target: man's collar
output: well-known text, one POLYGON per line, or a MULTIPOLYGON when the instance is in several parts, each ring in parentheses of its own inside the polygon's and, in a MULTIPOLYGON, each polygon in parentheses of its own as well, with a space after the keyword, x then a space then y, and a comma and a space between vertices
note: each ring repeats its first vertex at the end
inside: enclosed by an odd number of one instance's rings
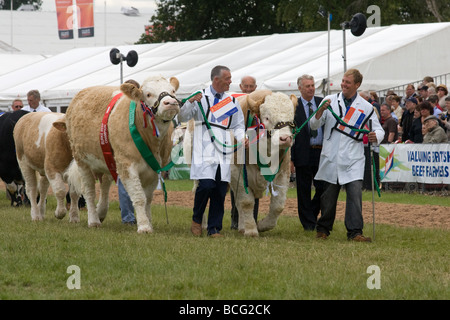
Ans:
POLYGON ((210 89, 210 90, 213 96, 215 96, 218 92, 222 98, 224 93, 220 93, 215 90, 211 84, 210 89))
POLYGON ((356 92, 354 96, 353 96, 349 99, 348 99, 342 94, 343 99, 345 100, 349 100, 353 103, 355 100, 358 94, 356 92))
POLYGON ((310 101, 313 105, 315 104, 314 97, 309 101, 303 98, 305 97, 301 96, 301 100, 304 106, 308 106, 307 105, 310 101))

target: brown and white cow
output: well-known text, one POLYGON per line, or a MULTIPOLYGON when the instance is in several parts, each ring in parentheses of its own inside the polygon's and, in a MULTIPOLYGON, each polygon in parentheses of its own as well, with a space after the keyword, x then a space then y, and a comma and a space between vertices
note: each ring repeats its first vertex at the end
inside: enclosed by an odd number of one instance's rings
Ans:
MULTIPOLYGON (((246 167, 248 182, 248 195, 244 190, 243 164, 238 161, 231 165, 231 179, 230 186, 234 193, 236 205, 239 213, 239 223, 238 230, 248 236, 258 236, 258 232, 268 231, 275 227, 279 216, 284 208, 289 183, 290 171, 290 148, 293 142, 293 124, 297 98, 293 95, 289 97, 282 93, 276 93, 266 90, 258 90, 246 96, 237 97, 242 109, 247 123, 247 110, 251 110, 249 115, 256 120, 255 115, 265 126, 265 133, 256 144, 251 144, 246 153, 246 167), (262 197, 268 187, 271 194, 269 212, 267 216, 256 224, 253 214, 254 199, 262 197), (260 164, 258 164, 258 155, 260 164)), ((251 142, 259 136, 256 131, 248 130, 247 133, 251 142)))
MULTIPOLYGON (((38 220, 43 220, 46 208, 46 198, 49 186, 50 184, 57 200, 57 207, 55 211, 55 215, 59 220, 65 217, 67 211, 64 202, 67 191, 67 189, 64 179, 64 175, 70 164, 73 159, 68 137, 66 132, 60 130, 60 124, 64 122, 65 115, 61 113, 39 112, 33 112, 22 117, 17 123, 14 130, 14 138, 18 162, 25 180, 26 192, 30 200, 31 206, 31 217, 33 221, 38 220), (39 184, 37 180, 37 172, 40 175, 39 184), (37 203, 38 192, 40 196, 39 203, 37 203)), ((69 213, 69 222, 79 222, 78 200, 79 196, 72 187, 70 190, 71 203, 69 213)))
POLYGON ((178 80, 171 77, 170 81, 160 76, 149 78, 143 82, 141 89, 125 82, 120 88, 103 86, 86 88, 78 93, 71 102, 66 114, 67 129, 74 157, 81 177, 83 194, 87 202, 88 214, 88 226, 93 227, 99 227, 106 216, 108 208, 108 195, 113 179, 102 151, 99 137, 103 119, 109 103, 121 90, 124 94, 116 103, 109 116, 108 125, 109 141, 114 157, 116 170, 134 206, 139 233, 148 233, 153 231, 151 220, 151 204, 154 191, 158 183, 158 175, 146 162, 137 148, 130 132, 129 125, 129 119, 130 101, 135 101, 137 105, 134 117, 137 128, 144 142, 148 146, 162 168, 168 163, 172 146, 171 135, 173 128, 172 120, 178 113, 180 109, 179 104, 174 95, 179 86, 178 80), (96 209, 95 204, 95 177, 100 178, 100 198, 96 209), (141 100, 146 106, 153 107, 154 121, 141 109, 141 100), (159 136, 153 136, 153 123, 159 129, 159 136))

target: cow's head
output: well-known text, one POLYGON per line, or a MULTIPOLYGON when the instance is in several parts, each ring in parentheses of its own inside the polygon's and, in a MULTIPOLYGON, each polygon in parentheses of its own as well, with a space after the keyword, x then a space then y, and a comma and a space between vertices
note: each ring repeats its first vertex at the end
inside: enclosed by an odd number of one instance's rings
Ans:
POLYGON ((142 101, 151 108, 156 117, 161 119, 164 121, 170 121, 177 115, 180 110, 180 102, 176 99, 175 94, 179 87, 179 82, 177 78, 171 77, 168 82, 164 77, 158 76, 154 77, 151 77, 145 80, 140 88, 135 87, 133 84, 125 83, 121 85, 121 91, 133 100, 142 101))
POLYGON ((257 96, 255 91, 255 95, 253 94, 247 96, 247 104, 251 111, 258 116, 265 127, 269 136, 274 137, 278 137, 280 148, 284 148, 291 147, 293 142, 294 115, 297 104, 297 98, 293 95, 290 97, 282 93, 274 93, 268 94, 258 100, 252 100, 257 96))

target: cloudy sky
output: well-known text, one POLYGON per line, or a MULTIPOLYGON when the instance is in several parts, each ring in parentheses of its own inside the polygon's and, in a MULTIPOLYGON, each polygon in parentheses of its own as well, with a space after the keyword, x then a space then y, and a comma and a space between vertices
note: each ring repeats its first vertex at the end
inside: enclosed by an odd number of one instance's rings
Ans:
MULTIPOLYGON (((131 7, 131 6, 135 7, 142 13, 153 13, 156 7, 155 0, 98 0, 94 0, 94 4, 95 6, 94 10, 97 12, 104 12, 105 8, 105 2, 106 4, 106 12, 120 12, 121 7, 131 7)), ((55 0, 43 0, 42 11, 56 11, 55 6, 55 0)))

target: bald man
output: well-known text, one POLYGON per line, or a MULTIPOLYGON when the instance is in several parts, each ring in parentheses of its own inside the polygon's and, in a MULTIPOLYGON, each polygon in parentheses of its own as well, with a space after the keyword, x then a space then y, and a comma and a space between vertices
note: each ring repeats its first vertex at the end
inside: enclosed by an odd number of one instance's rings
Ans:
POLYGON ((240 88, 243 93, 249 94, 256 90, 257 85, 256 84, 256 80, 254 77, 250 76, 245 76, 241 79, 240 88))

